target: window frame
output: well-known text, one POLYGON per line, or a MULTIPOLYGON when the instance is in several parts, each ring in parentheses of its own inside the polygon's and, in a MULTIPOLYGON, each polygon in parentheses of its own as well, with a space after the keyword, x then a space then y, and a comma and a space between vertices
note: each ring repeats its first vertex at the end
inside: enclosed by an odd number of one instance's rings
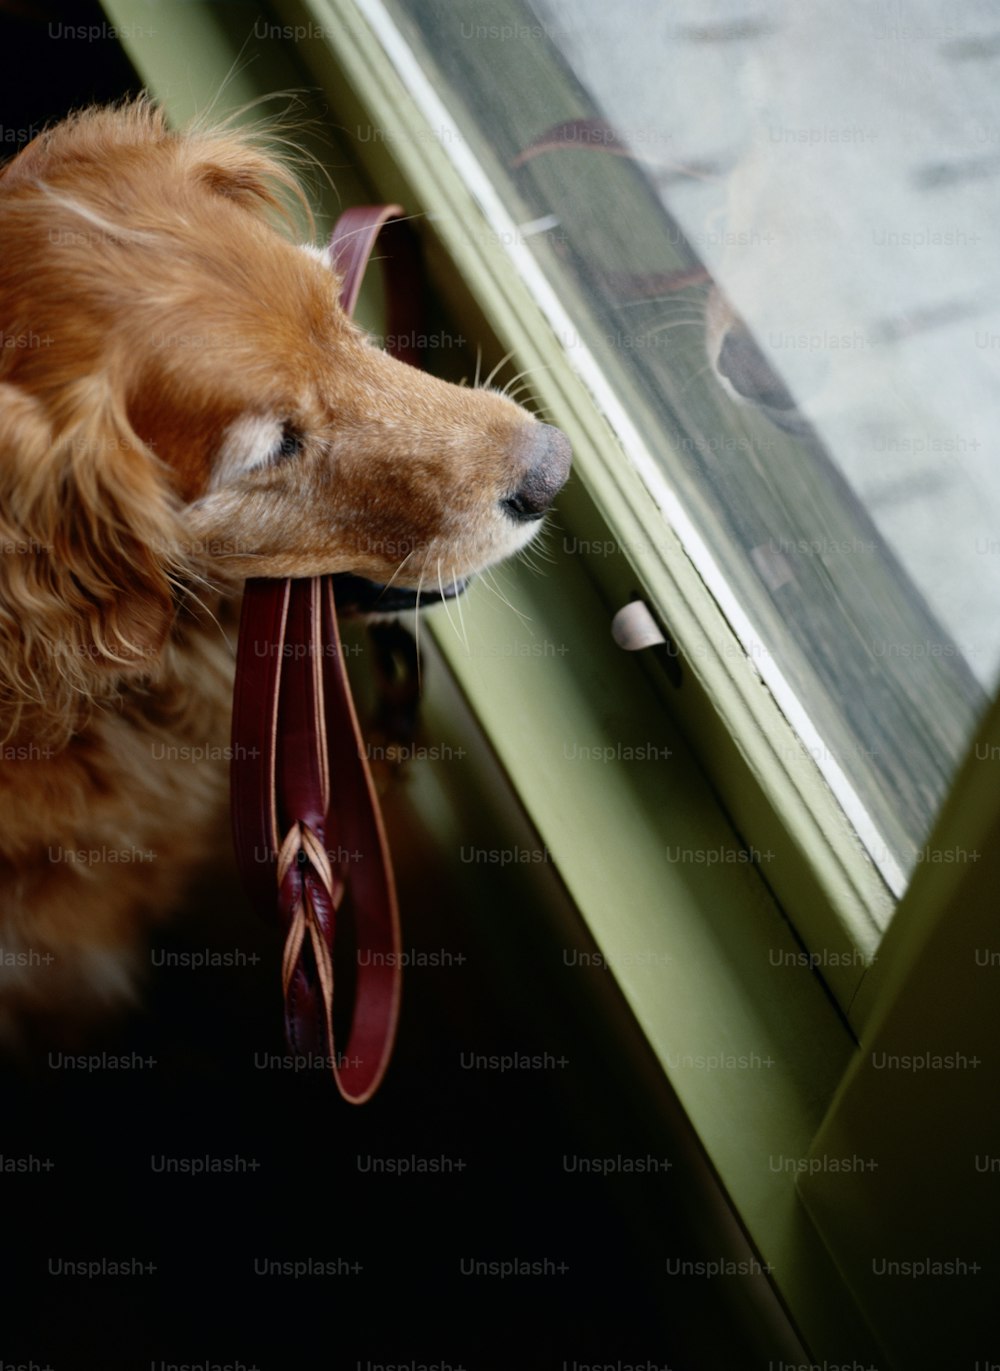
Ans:
MULTIPOLYGON (((657 549, 657 556, 590 557, 589 569, 615 610, 638 590, 659 613, 680 655, 686 679, 679 691, 664 685, 665 704, 681 718, 745 842, 760 851, 773 851, 766 876, 846 1014, 896 903, 823 775, 758 672, 708 586, 699 570, 651 493, 652 481, 666 504, 670 492, 620 405, 616 409, 617 432, 595 396, 609 393, 585 347, 563 348, 550 320, 565 314, 496 194, 479 182, 472 189, 454 166, 454 124, 425 82, 421 98, 435 100, 432 117, 407 83, 421 84, 412 64, 401 70, 358 19, 387 14, 379 0, 358 0, 358 4, 292 0, 277 7, 290 25, 312 34, 301 45, 306 62, 322 66, 327 37, 336 33, 337 59, 349 83, 364 82, 366 111, 357 109, 352 151, 380 187, 435 210, 430 226, 451 273, 474 286, 475 308, 521 367, 532 369, 532 382, 552 421, 565 429, 574 447, 576 484, 560 501, 560 515, 584 531, 579 539, 598 548, 657 549), (546 298, 544 311, 525 284, 525 274, 546 298)), ((454 291, 450 303, 465 314, 470 308, 454 291)), ((669 515, 685 520, 675 503, 669 515)))

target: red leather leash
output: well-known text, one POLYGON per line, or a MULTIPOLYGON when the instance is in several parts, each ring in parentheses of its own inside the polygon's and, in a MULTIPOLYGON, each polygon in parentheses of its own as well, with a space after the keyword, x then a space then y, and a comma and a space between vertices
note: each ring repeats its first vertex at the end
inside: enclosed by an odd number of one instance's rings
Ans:
MULTIPOLYGON (((239 634, 232 728, 231 807, 237 861, 250 896, 266 919, 277 916, 285 937, 282 971, 287 1039, 293 1051, 327 1057, 339 1092, 351 1103, 364 1103, 376 1091, 388 1066, 397 1025, 401 990, 399 917, 389 851, 342 656, 335 596, 336 576, 295 580, 250 579, 246 583, 239 634)), ((351 208, 337 220, 330 243, 331 263, 342 279, 340 302, 352 314, 370 253, 381 234, 392 243, 384 263, 390 353, 411 364, 417 361, 415 341, 420 308, 416 247, 397 205, 351 208)))

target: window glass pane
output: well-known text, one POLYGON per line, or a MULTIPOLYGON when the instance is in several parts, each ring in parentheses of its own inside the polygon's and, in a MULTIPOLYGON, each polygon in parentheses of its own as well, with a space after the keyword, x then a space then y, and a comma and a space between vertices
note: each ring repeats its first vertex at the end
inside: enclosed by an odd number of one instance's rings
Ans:
POLYGON ((680 0, 665 6, 638 0, 535 0, 534 5, 398 0, 391 7, 477 159, 485 167, 574 320, 580 341, 598 357, 751 624, 758 669, 774 666, 816 728, 808 743, 826 773, 840 770, 878 836, 871 853, 891 881, 921 860, 928 829, 1000 667, 1000 478, 994 422, 1000 378, 1000 255, 996 247, 1000 145, 1000 28, 975 0, 916 0, 824 6, 760 0, 680 0))

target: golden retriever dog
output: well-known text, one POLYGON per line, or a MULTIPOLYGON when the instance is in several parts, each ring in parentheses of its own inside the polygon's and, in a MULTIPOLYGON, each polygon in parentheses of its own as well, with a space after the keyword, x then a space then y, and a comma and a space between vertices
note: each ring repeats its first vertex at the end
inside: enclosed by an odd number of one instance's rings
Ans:
POLYGON ((233 652, 217 621, 247 575, 283 577, 348 572, 393 587, 447 586, 525 547, 569 472, 570 453, 564 436, 497 391, 448 384, 381 352, 338 306, 338 281, 323 252, 298 245, 292 230, 297 179, 252 136, 229 128, 172 130, 149 100, 86 110, 37 137, 0 174, 0 1033, 55 1014, 72 1020, 132 993, 147 926, 178 902, 225 810, 233 652))

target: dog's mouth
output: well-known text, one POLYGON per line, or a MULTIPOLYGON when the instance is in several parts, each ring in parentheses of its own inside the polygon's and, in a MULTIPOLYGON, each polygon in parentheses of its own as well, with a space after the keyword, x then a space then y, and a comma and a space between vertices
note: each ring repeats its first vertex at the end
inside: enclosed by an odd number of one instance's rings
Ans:
POLYGON ((341 615, 362 614, 390 614, 423 607, 455 598, 465 590, 468 584, 468 578, 459 578, 441 588, 417 588, 387 586, 347 573, 337 573, 333 578, 338 611, 341 615))

